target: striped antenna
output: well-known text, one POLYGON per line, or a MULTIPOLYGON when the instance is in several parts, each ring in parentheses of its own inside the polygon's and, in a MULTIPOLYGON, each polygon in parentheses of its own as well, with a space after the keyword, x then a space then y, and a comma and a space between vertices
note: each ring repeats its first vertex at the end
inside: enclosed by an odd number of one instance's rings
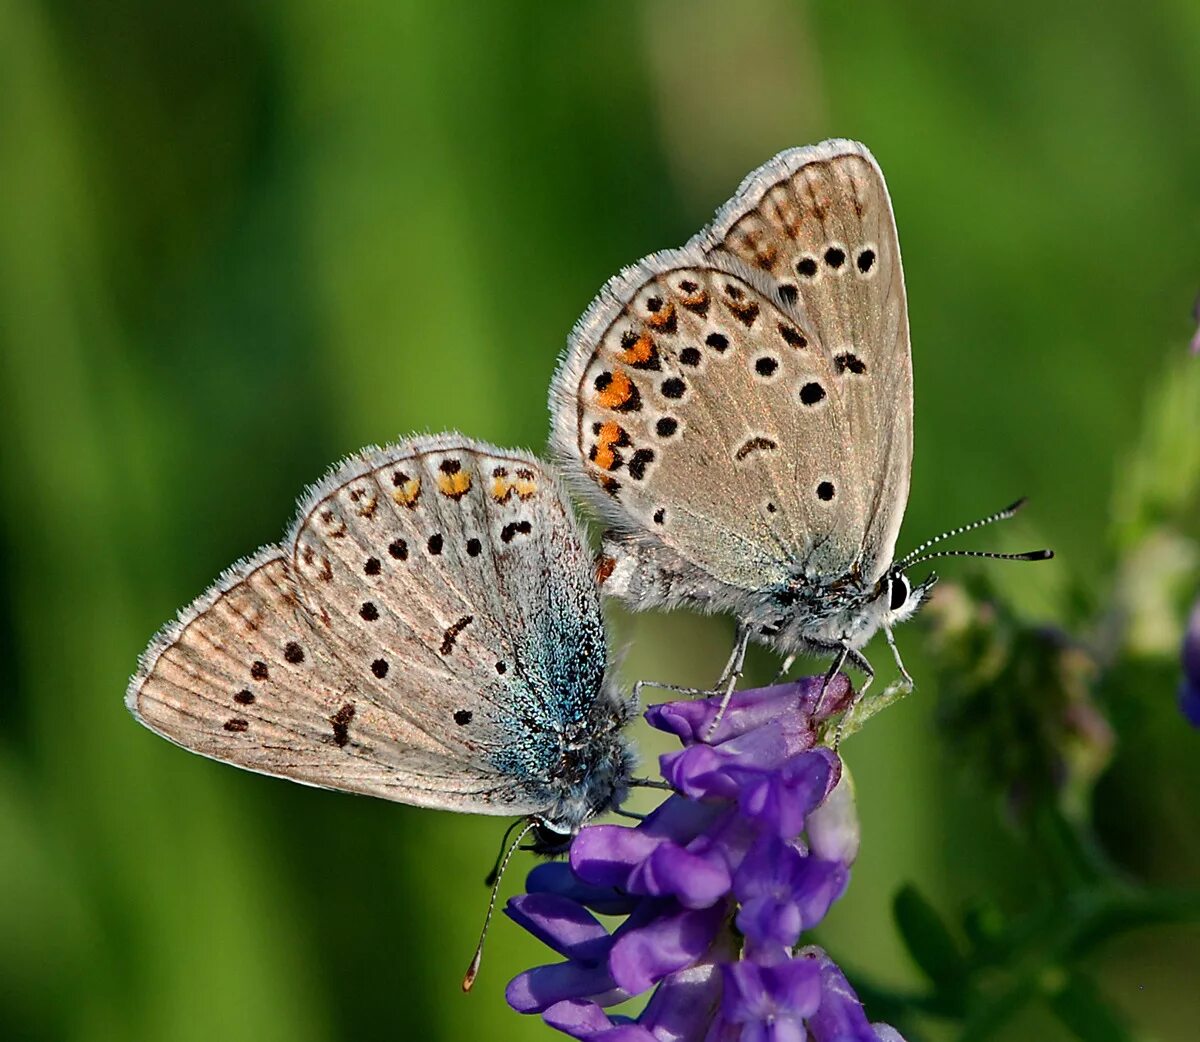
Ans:
POLYGON ((519 833, 507 850, 494 873, 495 879, 492 888, 487 911, 478 944, 468 969, 462 981, 462 990, 467 993, 471 990, 480 968, 484 943, 494 911, 498 896, 499 887, 505 871, 512 857, 527 833, 537 825, 537 819, 531 819, 519 833))
POLYGON ((1022 497, 1008 506, 986 517, 939 534, 923 543, 895 565, 896 570, 903 570, 910 565, 920 563, 916 559, 928 548, 940 542, 1002 520, 1010 519, 1022 508, 1027 501, 1026 497, 1022 497))

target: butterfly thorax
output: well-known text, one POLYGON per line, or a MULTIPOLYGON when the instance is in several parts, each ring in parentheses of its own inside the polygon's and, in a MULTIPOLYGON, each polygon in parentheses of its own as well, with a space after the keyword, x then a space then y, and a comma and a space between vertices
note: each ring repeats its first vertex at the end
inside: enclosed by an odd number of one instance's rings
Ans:
POLYGON ((858 569, 832 579, 806 574, 799 564, 793 577, 765 589, 744 589, 722 582, 669 549, 648 539, 606 532, 599 566, 606 593, 620 597, 637 610, 687 608, 705 613, 728 613, 749 629, 751 639, 786 656, 795 652, 819 654, 842 647, 860 649, 884 626, 893 626, 912 615, 924 600, 934 580, 933 576, 916 587, 910 587, 901 570, 893 567, 877 579, 867 579, 858 569))
POLYGON ((635 763, 634 750, 623 730, 635 710, 634 704, 619 695, 610 687, 596 702, 592 713, 584 720, 571 723, 558 729, 556 754, 538 785, 541 790, 536 796, 547 804, 546 814, 538 815, 556 831, 573 834, 588 820, 619 804, 624 800, 635 763))
POLYGON ((842 646, 858 648, 867 643, 884 621, 888 608, 885 585, 881 582, 867 583, 857 576, 845 576, 831 582, 803 579, 795 580, 782 589, 757 592, 749 595, 742 621, 750 626, 752 638, 785 654, 797 651, 820 650, 842 646))

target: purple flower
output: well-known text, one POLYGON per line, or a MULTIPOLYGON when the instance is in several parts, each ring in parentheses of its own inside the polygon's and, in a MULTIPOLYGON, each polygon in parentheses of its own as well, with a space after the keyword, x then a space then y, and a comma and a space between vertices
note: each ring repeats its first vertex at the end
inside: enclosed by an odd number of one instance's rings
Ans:
POLYGON ((1179 698, 1180 709, 1187 720, 1195 727, 1200 728, 1200 601, 1197 601, 1191 612, 1183 642, 1181 656, 1184 676, 1180 687, 1179 698))
POLYGON ((644 714, 652 726, 679 737, 683 748, 660 757, 661 772, 676 792, 636 826, 597 825, 584 828, 571 845, 568 863, 541 864, 529 874, 526 893, 509 901, 506 913, 566 960, 527 971, 510 981, 506 998, 517 1011, 541 1014, 549 1026, 588 1042, 904 1042, 892 1027, 870 1024, 839 967, 819 948, 798 946, 804 933, 819 923, 846 888, 859 841, 852 791, 836 753, 818 744, 822 723, 840 713, 852 698, 848 681, 839 675, 820 699, 821 676, 761 690, 736 692, 711 742, 704 741, 720 700, 669 703, 652 707, 644 714), (650 998, 636 1020, 608 1014, 606 1008, 651 990, 650 998), (611 933, 595 914, 624 917, 611 933))

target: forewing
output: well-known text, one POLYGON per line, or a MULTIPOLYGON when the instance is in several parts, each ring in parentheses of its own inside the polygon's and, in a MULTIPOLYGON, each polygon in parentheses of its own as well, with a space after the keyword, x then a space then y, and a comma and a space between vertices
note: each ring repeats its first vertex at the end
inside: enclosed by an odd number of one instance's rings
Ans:
POLYGON ((294 529, 289 548, 300 602, 315 620, 328 646, 373 705, 404 720, 448 758, 499 772, 532 790, 545 781, 561 752, 557 738, 568 724, 586 716, 596 701, 607 663, 598 596, 589 558, 570 509, 553 475, 531 456, 441 436, 364 454, 342 466, 315 490, 294 529))
POLYGON ((347 672, 297 603, 288 566, 277 547, 269 547, 231 570, 153 641, 130 685, 126 704, 142 724, 182 747, 246 769, 326 788, 355 792, 421 805, 465 807, 494 799, 507 788, 500 778, 469 768, 400 715, 387 711, 368 698, 357 677, 347 672))
POLYGON ((864 577, 873 581, 890 565, 908 494, 912 455, 912 374, 906 300, 895 221, 882 172, 865 147, 850 141, 828 141, 819 145, 785 151, 748 176, 708 229, 693 242, 705 250, 731 252, 772 280, 774 292, 794 302, 835 364, 853 450, 850 478, 861 487, 865 511, 853 520, 864 577))
POLYGON ((340 466, 305 498, 292 536, 232 569, 153 641, 128 689, 127 704, 141 723, 187 749, 248 769, 317 786, 368 794, 424 806, 492 814, 537 813, 548 809, 539 767, 558 753, 546 743, 547 701, 561 711, 590 706, 605 669, 603 631, 590 563, 555 481, 531 458, 446 436, 360 454, 340 466), (462 467, 452 472, 440 464, 453 457, 462 467))
POLYGON ((652 535, 723 583, 753 591, 786 582, 799 569, 810 574, 842 574, 858 552, 858 540, 846 538, 850 520, 864 510, 845 468, 849 447, 836 370, 805 318, 771 295, 765 281, 737 259, 684 250, 656 254, 611 280, 576 327, 552 388, 553 445, 569 471, 584 477, 583 490, 614 528, 652 535))

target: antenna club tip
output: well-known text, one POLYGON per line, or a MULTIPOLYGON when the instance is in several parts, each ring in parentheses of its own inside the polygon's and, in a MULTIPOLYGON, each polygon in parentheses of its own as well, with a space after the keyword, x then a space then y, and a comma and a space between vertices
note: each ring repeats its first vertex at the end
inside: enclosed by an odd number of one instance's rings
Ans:
POLYGON ((1049 560, 1055 557, 1054 551, 1050 549, 1045 549, 1033 552, 1030 556, 1032 560, 1049 560))
POLYGON ((472 989, 479 971, 481 960, 481 952, 477 952, 470 965, 461 983, 461 988, 464 993, 469 993, 472 989))

